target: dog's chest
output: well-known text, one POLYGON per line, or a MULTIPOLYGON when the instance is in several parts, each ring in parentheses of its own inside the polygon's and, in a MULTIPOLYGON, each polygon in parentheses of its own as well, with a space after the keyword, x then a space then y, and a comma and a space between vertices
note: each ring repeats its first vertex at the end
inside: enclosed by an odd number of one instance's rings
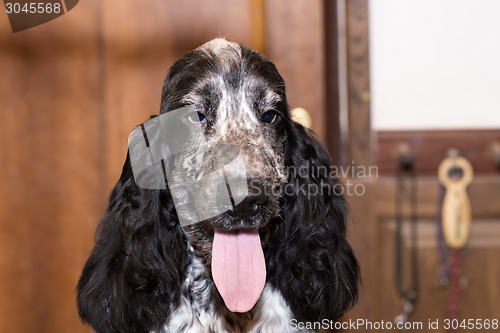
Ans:
POLYGON ((270 286, 266 285, 260 298, 254 308, 248 314, 233 314, 228 317, 218 311, 212 296, 212 282, 206 276, 203 265, 196 258, 190 266, 187 277, 182 287, 182 294, 179 306, 171 315, 168 322, 164 326, 159 333, 177 333, 181 332, 192 333, 222 333, 245 332, 254 333, 281 332, 286 333, 299 332, 291 326, 292 314, 290 309, 280 292, 270 286))

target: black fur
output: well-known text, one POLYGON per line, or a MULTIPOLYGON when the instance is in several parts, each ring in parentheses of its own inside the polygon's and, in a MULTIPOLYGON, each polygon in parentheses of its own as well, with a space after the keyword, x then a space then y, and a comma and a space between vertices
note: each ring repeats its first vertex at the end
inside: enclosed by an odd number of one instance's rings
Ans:
POLYGON ((98 333, 119 332, 147 332, 152 328, 159 327, 165 320, 178 301, 180 291, 179 286, 184 277, 188 263, 186 238, 178 222, 173 202, 167 190, 146 190, 135 185, 128 155, 121 176, 111 195, 107 214, 101 222, 96 234, 95 246, 84 268, 78 286, 78 306, 80 315, 84 321, 90 323, 98 333))
POLYGON ((285 152, 289 180, 285 190, 283 213, 284 218, 276 220, 271 227, 269 245, 265 250, 269 282, 280 290, 299 321, 320 321, 325 318, 336 319, 352 306, 357 298, 359 268, 350 246, 345 239, 347 206, 343 198, 339 193, 338 183, 330 174, 331 160, 325 148, 300 125, 290 121, 287 125, 287 142, 285 152), (319 191, 308 191, 308 186, 319 191))

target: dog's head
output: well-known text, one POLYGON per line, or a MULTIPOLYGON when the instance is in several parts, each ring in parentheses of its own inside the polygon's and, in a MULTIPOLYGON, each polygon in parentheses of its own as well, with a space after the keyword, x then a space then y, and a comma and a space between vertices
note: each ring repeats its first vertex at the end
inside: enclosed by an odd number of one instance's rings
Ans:
MULTIPOLYGON (((221 302, 224 313, 249 311, 257 303, 265 283, 279 291, 297 319, 310 321, 337 318, 352 305, 357 296, 358 267, 346 238, 346 208, 337 183, 330 173, 331 162, 328 153, 306 129, 292 120, 289 115, 283 80, 273 64, 256 51, 222 39, 215 39, 184 56, 171 67, 163 85, 160 116, 180 113, 166 135, 174 133, 175 148, 168 146, 161 148, 171 156, 162 161, 161 167, 166 175, 163 189, 142 189, 133 171, 133 149, 130 149, 121 177, 112 194, 108 211, 100 226, 94 250, 86 265, 78 286, 80 315, 100 332, 127 331, 131 326, 142 332, 159 327, 179 304, 181 289, 191 260, 190 248, 204 265, 207 279, 212 279, 217 289, 213 289, 214 302, 221 302), (184 132, 191 133, 186 140, 184 132)), ((144 125, 138 133, 147 132, 144 125)))
MULTIPOLYGON (((215 39, 203 45, 174 64, 168 74, 163 87, 161 114, 187 106, 191 106, 191 112, 185 115, 192 127, 202 127, 205 144, 187 146, 184 153, 178 157, 172 172, 172 182, 169 186, 171 191, 180 198, 183 194, 174 192, 183 190, 175 186, 180 183, 185 184, 196 182, 218 170, 223 171, 225 180, 235 180, 235 184, 244 180, 247 186, 229 188, 232 204, 229 210, 205 222, 206 227, 226 231, 235 231, 264 227, 279 211, 279 193, 286 180, 285 172, 283 144, 286 139, 285 124, 289 119, 284 84, 283 80, 272 63, 253 50, 222 39, 215 39), (242 163, 232 163, 236 158, 242 163)), ((226 183, 205 182, 200 190, 206 195, 202 198, 212 206, 216 206, 219 192, 226 193, 226 183)))
POLYGON ((284 144, 286 140, 286 124, 290 122, 283 80, 273 64, 256 51, 222 39, 215 39, 203 45, 174 64, 168 74, 163 87, 161 114, 189 106, 188 112, 178 120, 191 127, 200 127, 203 135, 203 144, 199 145, 194 138, 188 138, 182 152, 172 160, 169 187, 175 200, 178 213, 182 212, 188 221, 198 222, 190 216, 201 210, 205 212, 219 208, 211 217, 187 227, 194 248, 212 274, 214 281, 228 308, 233 311, 246 312, 252 308, 262 292, 266 278, 266 270, 262 246, 268 236, 270 222, 280 214, 281 191, 286 183, 284 144), (230 204, 224 207, 223 200, 228 194, 230 204))

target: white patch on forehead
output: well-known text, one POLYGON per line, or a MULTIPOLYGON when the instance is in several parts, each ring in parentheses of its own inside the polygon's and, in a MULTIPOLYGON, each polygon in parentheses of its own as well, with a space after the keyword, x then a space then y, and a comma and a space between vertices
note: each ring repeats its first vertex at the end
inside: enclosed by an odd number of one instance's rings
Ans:
MULTIPOLYGON (((220 60, 219 64, 224 74, 214 74, 210 80, 220 93, 220 100, 218 104, 216 122, 214 126, 218 137, 225 137, 229 133, 238 133, 242 135, 253 133, 260 124, 259 116, 254 109, 251 93, 251 87, 255 85, 254 78, 248 74, 242 73, 243 78, 238 87, 229 89, 229 83, 225 81, 224 75, 232 70, 240 70, 240 66, 230 66, 242 61, 242 50, 239 44, 228 41, 222 38, 216 38, 200 46, 197 50, 214 55, 220 60)), ((265 108, 273 108, 281 99, 279 95, 270 89, 268 89, 260 104, 265 108)), ((184 101, 188 101, 194 104, 202 97, 191 93, 184 97, 184 101)))
MULTIPOLYGON (((196 50, 204 52, 208 54, 214 54, 222 61, 218 64, 224 68, 229 69, 232 62, 241 60, 241 48, 239 44, 225 40, 224 38, 216 38, 200 46, 196 50)), ((186 104, 198 104, 202 98, 202 96, 197 96, 193 91, 188 94, 182 98, 182 102, 186 104)), ((221 92, 224 94, 226 90, 224 83, 221 77, 215 79, 215 84, 219 87, 221 92)))
POLYGON ((231 49, 235 51, 240 55, 241 55, 241 50, 240 46, 236 43, 232 42, 230 42, 222 38, 218 38, 210 41, 204 44, 198 48, 198 50, 205 51, 210 51, 217 55, 218 56, 222 56, 224 55, 224 51, 228 49, 231 49))
POLYGON ((217 113, 217 122, 216 126, 218 135, 225 136, 228 130, 236 130, 239 132, 244 131, 253 132, 258 124, 258 120, 252 107, 248 102, 248 96, 246 96, 245 88, 244 86, 240 86, 236 94, 232 93, 227 89, 226 85, 227 83, 220 76, 218 84, 222 94, 222 96, 217 113))
MULTIPOLYGON (((254 110, 252 110, 252 106, 248 104, 248 98, 245 93, 245 92, 244 88, 240 91, 241 99, 241 109, 245 115, 249 118, 251 122, 255 123, 259 123, 257 118, 254 110)), ((252 124, 247 124, 250 125, 252 124)))
POLYGON ((217 131, 220 134, 225 134, 227 127, 229 115, 229 111, 231 103, 231 98, 226 89, 224 79, 220 76, 218 76, 218 85, 220 90, 222 94, 222 98, 219 104, 217 112, 217 122, 216 127, 218 128, 217 131))

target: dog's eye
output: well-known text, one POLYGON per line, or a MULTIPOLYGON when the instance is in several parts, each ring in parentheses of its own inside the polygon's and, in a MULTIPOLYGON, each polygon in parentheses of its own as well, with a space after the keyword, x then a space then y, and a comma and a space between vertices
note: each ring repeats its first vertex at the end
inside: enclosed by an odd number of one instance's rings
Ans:
POLYGON ((188 115, 188 119, 190 123, 195 124, 201 124, 206 123, 206 117, 203 113, 199 112, 193 112, 188 115))
POLYGON ((277 120, 278 116, 277 112, 273 111, 268 111, 263 114, 262 113, 261 119, 263 122, 272 124, 273 123, 277 120))

